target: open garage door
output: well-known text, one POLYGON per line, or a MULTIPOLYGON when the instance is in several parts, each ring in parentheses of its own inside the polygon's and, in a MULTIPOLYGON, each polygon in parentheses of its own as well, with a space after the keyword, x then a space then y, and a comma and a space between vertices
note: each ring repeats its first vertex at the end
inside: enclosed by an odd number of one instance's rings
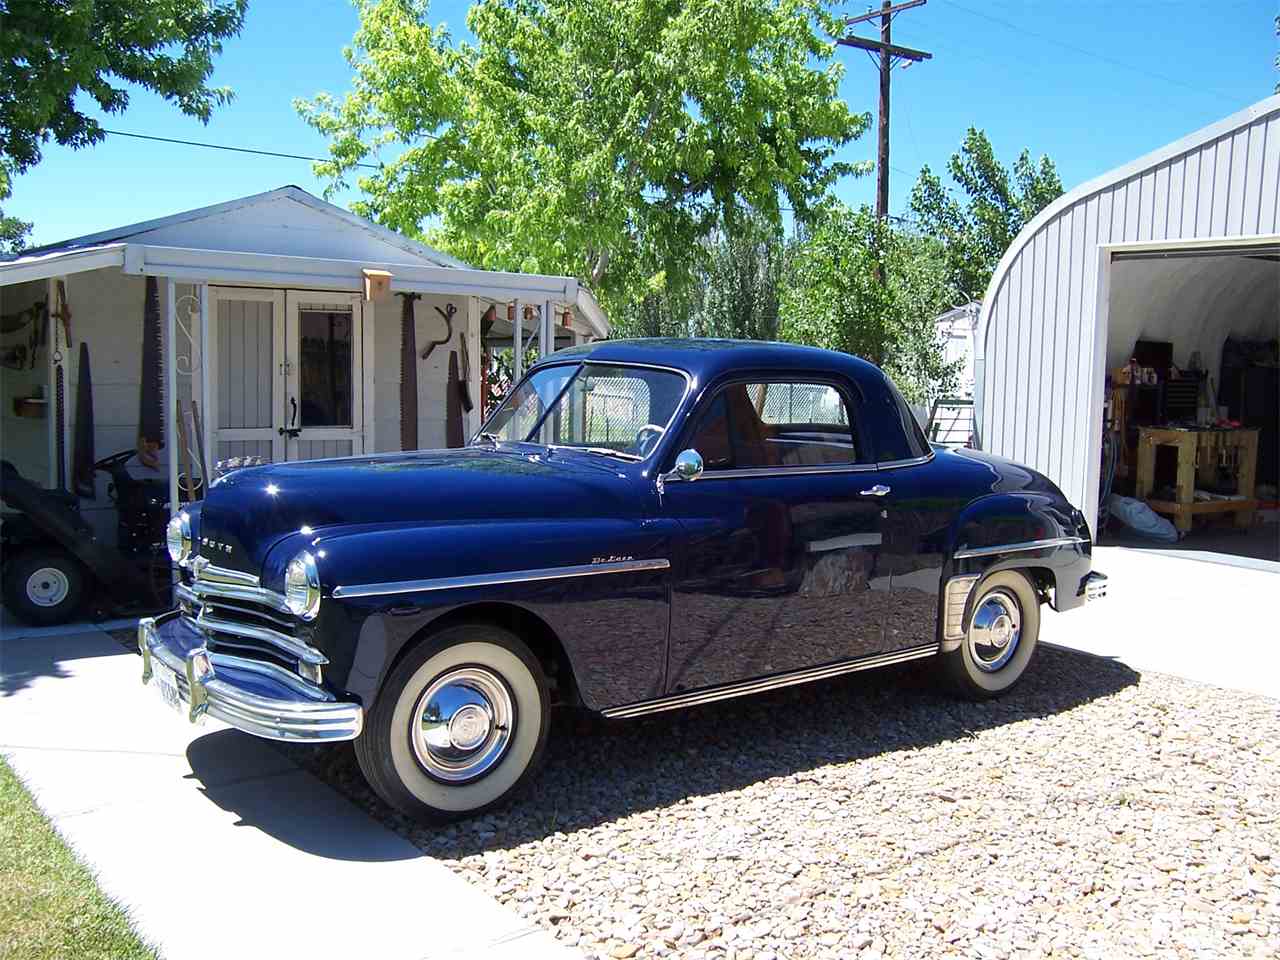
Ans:
MULTIPOLYGON (((1101 490, 1137 499, 1174 524, 1181 538, 1177 548, 1230 553, 1280 562, 1280 527, 1276 523, 1280 460, 1280 240, 1275 242, 1179 249, 1114 251, 1110 265, 1105 364, 1107 378, 1101 490)), ((1141 543, 1102 497, 1099 532, 1101 542, 1141 543)))

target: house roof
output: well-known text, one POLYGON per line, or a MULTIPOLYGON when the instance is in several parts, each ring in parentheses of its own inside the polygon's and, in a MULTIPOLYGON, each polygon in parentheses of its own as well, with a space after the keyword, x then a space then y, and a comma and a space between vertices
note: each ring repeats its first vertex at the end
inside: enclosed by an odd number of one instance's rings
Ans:
POLYGON ((609 323, 595 298, 573 278, 479 269, 318 198, 295 186, 287 187, 36 247, 10 257, 0 257, 0 286, 105 268, 119 268, 126 274, 164 276, 178 281, 349 290, 362 290, 363 270, 372 266, 392 272, 392 291, 480 297, 498 302, 548 302, 570 308, 596 337, 608 336, 609 323))
POLYGON ((16 259, 126 242, 141 235, 169 227, 222 215, 283 199, 295 202, 317 212, 334 218, 432 265, 460 269, 474 269, 469 265, 444 253, 325 201, 294 185, 286 185, 273 190, 181 212, 162 217, 121 226, 24 250, 21 254, 2 259, 16 259))

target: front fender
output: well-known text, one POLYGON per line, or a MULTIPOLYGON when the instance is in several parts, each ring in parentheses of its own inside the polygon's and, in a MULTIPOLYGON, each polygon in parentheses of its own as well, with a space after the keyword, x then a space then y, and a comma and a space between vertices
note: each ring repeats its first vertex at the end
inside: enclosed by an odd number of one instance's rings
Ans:
POLYGON ((560 642, 585 704, 594 708, 657 695, 665 678, 669 601, 669 525, 659 520, 573 518, 436 524, 330 530, 304 541, 291 539, 274 548, 263 577, 274 576, 303 545, 316 556, 324 596, 313 642, 331 659, 325 677, 369 704, 401 651, 437 619, 465 607, 521 609, 545 623, 560 642), (573 576, 557 576, 565 567, 579 572, 573 576))

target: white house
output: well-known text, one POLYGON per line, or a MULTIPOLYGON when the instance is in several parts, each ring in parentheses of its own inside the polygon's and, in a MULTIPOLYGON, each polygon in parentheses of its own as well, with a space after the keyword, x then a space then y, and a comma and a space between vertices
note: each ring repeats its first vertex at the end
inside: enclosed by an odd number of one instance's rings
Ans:
MULTIPOLYGON (((412 295, 417 403, 416 447, 446 445, 446 384, 451 353, 475 403, 462 427, 469 433, 479 427, 482 352, 513 343, 548 353, 557 347, 607 336, 608 324, 593 297, 572 278, 482 271, 320 200, 293 185, 276 190, 37 248, 0 262, 0 349, 5 359, 0 390, 0 454, 29 479, 51 486, 68 486, 80 344, 87 343, 92 377, 95 451, 98 457, 136 446, 139 430, 144 301, 154 277, 163 329, 162 361, 167 472, 172 495, 180 468, 246 455, 276 461, 401 449, 402 294, 412 295), (200 416, 204 449, 198 451, 193 428, 183 445, 179 425, 193 427, 192 406, 200 416), (366 279, 389 274, 389 293, 366 295, 366 279)), ((114 517, 100 477, 97 502, 84 502, 85 513, 106 543, 114 543, 114 517)))

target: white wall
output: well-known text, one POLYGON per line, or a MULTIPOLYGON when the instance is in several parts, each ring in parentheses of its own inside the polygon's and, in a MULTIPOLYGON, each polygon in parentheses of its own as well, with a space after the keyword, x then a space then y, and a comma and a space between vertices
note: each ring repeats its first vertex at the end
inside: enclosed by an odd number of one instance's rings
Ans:
MULTIPOLYGON (((424 296, 414 303, 417 364, 419 425, 418 436, 420 449, 443 448, 446 443, 445 411, 449 356, 451 351, 458 351, 459 375, 463 377, 461 343, 466 331, 467 303, 464 297, 424 296), (444 310, 451 301, 455 307, 452 341, 435 347, 427 361, 421 360, 421 353, 430 342, 446 336, 446 322, 435 309, 444 310)), ((400 450, 400 401, 401 297, 393 296, 391 302, 376 305, 374 365, 375 388, 374 411, 374 452, 386 452, 400 450)), ((478 384, 471 384, 472 402, 478 402, 478 384)), ((464 437, 467 436, 464 410, 464 437)))
MULTIPOLYGON (((42 486, 48 486, 49 468, 49 419, 51 415, 53 391, 48 384, 48 350, 43 344, 35 350, 34 366, 28 354, 26 369, 19 371, 0 367, 0 459, 10 460, 25 478, 42 486), (14 398, 33 396, 43 386, 50 402, 46 407, 46 416, 41 418, 18 417, 14 410, 14 398)), ((18 312, 46 299, 47 286, 43 280, 0 287, 0 312, 5 314, 18 312)), ((29 325, 20 330, 1 336, 0 345, 27 344, 33 328, 29 325)))
POLYGON ((1111 370, 1127 362, 1138 338, 1172 342, 1174 364, 1186 369, 1193 352, 1199 352, 1202 366, 1218 382, 1223 342, 1230 336, 1249 339, 1270 339, 1280 334, 1280 262, 1245 256, 1118 261, 1112 265, 1106 369, 1111 370))

